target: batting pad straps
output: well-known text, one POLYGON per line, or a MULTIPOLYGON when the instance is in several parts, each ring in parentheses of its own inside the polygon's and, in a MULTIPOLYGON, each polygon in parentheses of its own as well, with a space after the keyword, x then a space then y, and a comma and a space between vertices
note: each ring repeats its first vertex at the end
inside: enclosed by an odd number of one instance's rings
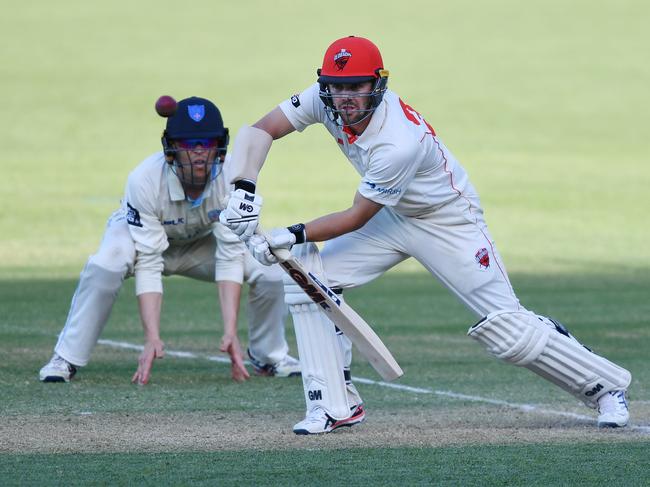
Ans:
POLYGON ((243 179, 252 181, 256 181, 259 173, 263 165, 273 140, 270 134, 263 130, 249 126, 242 126, 239 130, 234 142, 234 146, 229 165, 230 184, 243 179))
POLYGON ((597 399, 609 391, 627 389, 631 381, 630 372, 587 349, 575 339, 559 331, 553 323, 528 311, 497 311, 489 315, 468 330, 468 335, 483 344, 489 353, 509 363, 527 368, 567 391, 591 407, 597 407, 597 399))

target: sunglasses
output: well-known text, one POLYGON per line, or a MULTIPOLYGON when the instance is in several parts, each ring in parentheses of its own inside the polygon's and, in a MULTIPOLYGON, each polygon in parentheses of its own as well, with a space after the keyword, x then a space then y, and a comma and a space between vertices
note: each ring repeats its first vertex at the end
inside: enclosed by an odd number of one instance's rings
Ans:
POLYGON ((213 138, 198 138, 196 139, 179 139, 175 140, 176 145, 181 149, 186 150, 191 150, 195 149, 199 145, 206 149, 211 149, 217 147, 219 143, 219 139, 213 138))

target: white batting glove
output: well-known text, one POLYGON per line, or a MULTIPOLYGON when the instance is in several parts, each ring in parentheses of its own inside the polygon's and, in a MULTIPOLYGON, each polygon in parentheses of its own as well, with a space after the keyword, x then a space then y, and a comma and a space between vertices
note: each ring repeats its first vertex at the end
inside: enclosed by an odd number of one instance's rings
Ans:
POLYGON ((297 224, 287 228, 276 228, 271 230, 268 236, 254 235, 248 240, 247 245, 250 251, 257 261, 265 265, 271 265, 279 262, 278 258, 273 254, 273 249, 281 249, 290 250, 293 245, 297 243, 304 243, 306 240, 305 226, 302 224, 297 224))
POLYGON ((280 262, 272 253, 270 249, 269 243, 264 236, 255 233, 246 243, 247 247, 255 259, 263 265, 268 266, 280 262))
POLYGON ((227 227, 243 241, 247 241, 254 233, 259 223, 259 217, 263 200, 261 196, 241 189, 237 189, 232 191, 226 207, 221 213, 219 217, 220 222, 227 227))

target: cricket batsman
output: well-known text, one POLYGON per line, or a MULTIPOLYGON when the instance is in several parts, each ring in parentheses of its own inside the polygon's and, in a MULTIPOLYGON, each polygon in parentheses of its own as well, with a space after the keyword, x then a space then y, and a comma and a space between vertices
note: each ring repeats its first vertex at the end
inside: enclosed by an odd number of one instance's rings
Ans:
MULTIPOLYGON (((424 117, 397 94, 386 88, 389 76, 378 48, 368 39, 351 36, 336 40, 326 50, 316 83, 286 100, 252 126, 241 129, 235 143, 232 175, 236 190, 219 220, 243 238, 258 261, 268 265, 278 262, 273 249, 289 249, 332 288, 345 289, 365 284, 409 257, 415 258, 480 319, 467 332, 492 355, 514 365, 524 366, 599 411, 599 427, 623 427, 629 419, 626 391, 631 381, 631 373, 580 344, 559 321, 530 312, 519 303, 483 216, 479 197, 467 174, 424 117), (361 176, 351 207, 310 221, 272 230, 269 237, 254 235, 260 208, 247 212, 237 203, 244 198, 262 202, 254 192, 258 173, 274 140, 317 123, 323 124, 336 144, 361 176), (312 242, 326 242, 321 254, 312 242)), ((294 283, 285 281, 285 297, 290 307, 295 326, 307 407, 305 419, 293 426, 296 434, 322 433, 361 422, 366 415, 360 397, 349 381, 350 343, 294 283)))
POLYGON ((235 234, 218 223, 219 214, 225 207, 230 188, 223 170, 230 135, 215 104, 205 98, 191 97, 177 103, 170 97, 161 97, 172 101, 162 138, 162 150, 146 158, 129 175, 121 208, 110 217, 99 250, 90 257, 81 274, 78 286, 74 294, 66 323, 60 334, 51 359, 40 371, 40 380, 46 382, 68 382, 80 367, 86 365, 110 314, 123 280, 133 275, 145 341, 132 382, 140 384, 148 383, 154 359, 164 357, 164 344, 160 337, 160 319, 163 294, 162 275, 179 275, 210 282, 217 281, 224 325, 220 349, 230 355, 232 378, 240 382, 248 378, 237 334, 237 320, 242 282, 249 283, 249 355, 255 372, 262 375, 288 376, 300 374, 299 362, 289 355, 284 333, 286 310, 283 294, 282 271, 258 264, 235 234))

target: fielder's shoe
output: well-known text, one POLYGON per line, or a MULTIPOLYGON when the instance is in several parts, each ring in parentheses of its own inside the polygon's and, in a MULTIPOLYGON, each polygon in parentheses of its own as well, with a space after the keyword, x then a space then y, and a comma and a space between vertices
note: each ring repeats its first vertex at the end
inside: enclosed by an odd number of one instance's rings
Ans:
POLYGON ((356 424, 363 422, 365 418, 365 411, 362 405, 356 405, 350 408, 352 413, 349 418, 337 420, 328 415, 320 406, 316 406, 308 415, 304 420, 294 425, 293 430, 296 435, 304 435, 324 433, 328 433, 338 428, 345 426, 350 427, 356 424))
POLYGON ((57 354, 55 352, 54 354, 48 363, 40 370, 39 377, 41 382, 69 382, 76 373, 77 371, 76 367, 68 362, 57 354))
POLYGON ((623 427, 627 425, 629 420, 629 413, 625 390, 619 390, 617 391, 611 391, 605 394, 598 399, 598 409, 599 413, 598 422, 598 427, 623 427))
POLYGON ((301 376, 300 362, 296 359, 288 354, 276 364, 266 364, 253 357, 249 349, 248 348, 247 353, 256 375, 264 376, 285 377, 301 376))

